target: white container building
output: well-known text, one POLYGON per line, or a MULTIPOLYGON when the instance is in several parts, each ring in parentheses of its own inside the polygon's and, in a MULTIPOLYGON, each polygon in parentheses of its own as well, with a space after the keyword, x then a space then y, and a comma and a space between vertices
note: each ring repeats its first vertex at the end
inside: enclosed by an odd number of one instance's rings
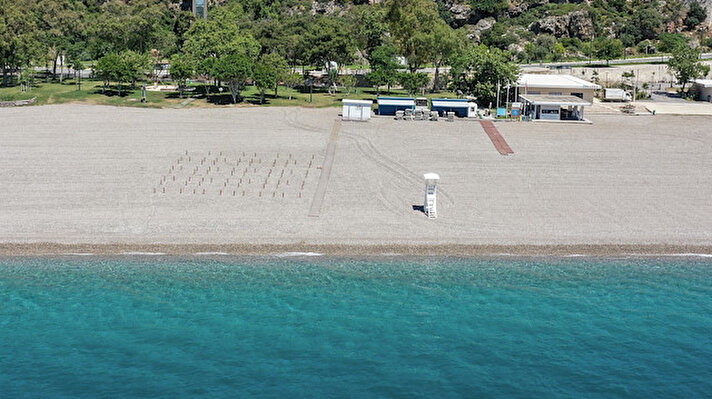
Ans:
POLYGON ((693 89, 697 91, 698 95, 698 99, 702 101, 712 102, 712 79, 697 79, 694 83, 693 89))
POLYGON ((366 121, 370 119, 371 115, 371 108, 374 101, 368 100, 361 100, 343 99, 342 102, 343 105, 342 110, 342 120, 349 121, 366 121))

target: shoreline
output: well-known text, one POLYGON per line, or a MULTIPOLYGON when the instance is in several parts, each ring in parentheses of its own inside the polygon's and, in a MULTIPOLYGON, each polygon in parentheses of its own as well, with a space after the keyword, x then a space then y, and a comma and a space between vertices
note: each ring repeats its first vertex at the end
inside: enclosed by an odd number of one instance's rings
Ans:
POLYGON ((373 256, 453 256, 460 257, 483 256, 512 256, 535 257, 543 256, 564 257, 591 256, 685 256, 712 257, 712 245, 626 244, 592 244, 550 245, 481 245, 459 244, 427 245, 392 244, 367 245, 349 244, 326 244, 320 245, 298 244, 112 244, 65 244, 44 242, 46 243, 0 243, 0 257, 88 256, 284 256, 327 256, 350 257, 373 256))

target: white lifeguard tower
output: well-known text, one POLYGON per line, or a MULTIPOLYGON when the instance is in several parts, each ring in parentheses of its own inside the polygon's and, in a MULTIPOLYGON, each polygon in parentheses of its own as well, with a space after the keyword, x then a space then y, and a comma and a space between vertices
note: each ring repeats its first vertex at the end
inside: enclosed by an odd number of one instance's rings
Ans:
POLYGON ((439 179, 439 175, 434 173, 428 173, 424 174, 425 184, 425 190, 424 211, 426 215, 430 218, 436 218, 437 216, 436 202, 437 190, 437 186, 439 179))

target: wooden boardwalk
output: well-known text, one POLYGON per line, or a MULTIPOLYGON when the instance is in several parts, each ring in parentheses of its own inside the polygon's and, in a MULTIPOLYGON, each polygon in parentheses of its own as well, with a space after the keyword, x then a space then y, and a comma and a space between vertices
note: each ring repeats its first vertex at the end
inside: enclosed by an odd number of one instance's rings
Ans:
POLYGON ((328 182, 333 164, 338 136, 342 125, 341 118, 337 118, 334 123, 327 147, 324 161, 313 200, 308 215, 310 217, 319 217, 326 192, 328 182))
POLYGON ((498 150, 501 155, 509 155, 514 153, 506 141, 499 132, 492 121, 486 120, 480 120, 481 125, 497 150, 498 150))

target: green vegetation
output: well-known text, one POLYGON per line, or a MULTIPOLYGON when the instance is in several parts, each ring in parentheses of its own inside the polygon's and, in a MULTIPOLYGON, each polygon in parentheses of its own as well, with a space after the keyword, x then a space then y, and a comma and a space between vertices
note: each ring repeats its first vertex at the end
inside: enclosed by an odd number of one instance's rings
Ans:
MULTIPOLYGON (((124 88, 120 97, 117 85, 109 85, 106 89, 106 94, 102 94, 103 82, 93 81, 83 81, 83 90, 78 92, 74 83, 38 83, 29 91, 21 91, 19 87, 0 88, 0 101, 26 100, 36 97, 36 105, 68 103, 158 108, 163 107, 182 107, 187 97, 194 99, 184 107, 212 107, 216 105, 233 105, 232 93, 228 91, 219 92, 215 87, 202 84, 186 84, 186 93, 182 99, 176 91, 147 91, 147 103, 141 103, 141 89, 124 88)), ((296 89, 282 84, 279 89, 279 96, 267 91, 263 93, 258 86, 247 86, 240 93, 242 101, 237 106, 297 106, 317 108, 341 106, 341 100, 345 98, 374 100, 378 95, 376 88, 342 88, 334 94, 330 94, 326 87, 315 88, 310 100, 309 88, 296 89)), ((455 98, 455 93, 448 91, 442 91, 429 96, 439 98, 455 98)), ((392 89, 390 94, 404 96, 410 94, 404 89, 392 89)))
POLYGON ((692 80, 708 74, 710 69, 709 66, 703 65, 699 58, 700 53, 699 49, 693 49, 684 44, 674 48, 672 57, 668 63, 668 67, 678 81, 678 83, 682 85, 681 92, 685 93, 685 86, 692 80))
POLYGON ((497 84, 502 87, 515 82, 518 74, 517 67, 508 62, 506 53, 497 49, 489 49, 485 46, 476 46, 454 59, 451 71, 453 90, 469 93, 475 96, 481 104, 488 104, 494 102, 497 91, 497 84))
MULTIPOLYGON (((698 50, 708 50, 712 41, 703 23, 708 12, 696 1, 687 5, 680 0, 595 0, 588 2, 544 2, 533 0, 387 0, 372 5, 363 0, 343 0, 328 2, 321 0, 211 0, 207 19, 196 19, 188 9, 189 1, 173 0, 0 0, 0 63, 3 75, 3 92, 6 97, 38 93, 39 103, 68 100, 129 104, 141 84, 158 81, 160 67, 170 65, 170 76, 160 78, 177 84, 177 94, 153 93, 148 100, 167 105, 180 103, 187 89, 200 98, 191 104, 253 103, 271 105, 303 100, 307 79, 320 88, 313 105, 321 104, 322 96, 334 103, 344 94, 392 92, 400 86, 405 93, 437 93, 446 88, 488 102, 495 86, 516 79, 518 62, 543 62, 594 58, 606 60, 661 52, 677 52, 680 47, 699 44, 698 50), (91 68, 97 81, 86 81, 85 93, 79 93, 79 76, 71 73, 83 67, 91 68), (366 76, 356 77, 344 73, 345 68, 365 69, 366 76), (47 70, 39 88, 33 71, 39 67, 47 70), (424 75, 422 67, 434 68, 424 75), (440 72, 450 66, 450 74, 440 72), (54 87, 54 83, 72 83, 54 87), (103 94, 106 101, 95 98, 103 94)), ((674 68, 683 86, 687 69, 678 61, 687 58, 676 55, 674 68)))

